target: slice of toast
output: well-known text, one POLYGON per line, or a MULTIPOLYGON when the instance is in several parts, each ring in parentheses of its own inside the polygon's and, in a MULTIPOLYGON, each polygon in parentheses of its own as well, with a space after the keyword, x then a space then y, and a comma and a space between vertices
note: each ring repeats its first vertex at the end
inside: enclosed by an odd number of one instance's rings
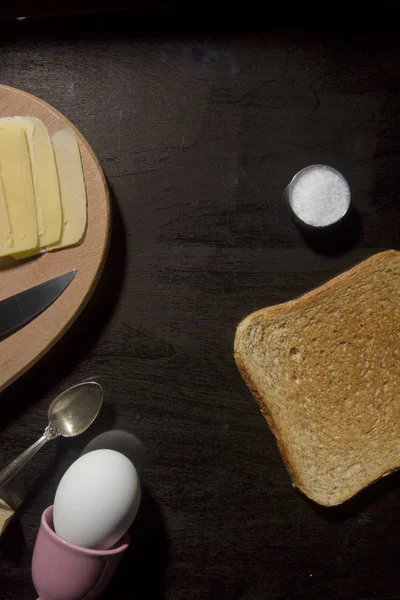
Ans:
POLYGON ((263 309, 250 315, 240 323, 235 336, 235 359, 239 370, 256 400, 274 435, 294 485, 310 498, 321 505, 330 506, 342 503, 373 482, 400 467, 400 252, 391 250, 377 254, 320 287, 293 301, 263 309))

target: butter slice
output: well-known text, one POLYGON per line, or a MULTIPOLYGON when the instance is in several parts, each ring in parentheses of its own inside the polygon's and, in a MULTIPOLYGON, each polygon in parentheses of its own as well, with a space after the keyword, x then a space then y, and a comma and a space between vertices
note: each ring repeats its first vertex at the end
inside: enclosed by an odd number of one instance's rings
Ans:
POLYGON ((2 179, 0 174, 0 256, 4 256, 9 252, 7 252, 10 247, 12 252, 12 245, 13 241, 12 232, 7 203, 5 196, 3 184, 2 179))
MULTIPOLYGON (((30 151, 35 194, 39 240, 41 248, 57 242, 61 237, 62 216, 59 185, 57 171, 53 149, 50 137, 44 124, 40 119, 32 117, 21 117, 22 120, 29 120, 34 126, 32 145, 32 149, 30 151)), ((28 145, 30 144, 30 140, 28 136, 28 145)))
POLYGON ((23 127, 6 127, 0 121, 0 203, 1 217, 0 238, 0 256, 4 256, 19 252, 31 250, 37 247, 38 241, 35 200, 30 161, 26 135, 23 127))
POLYGON ((80 243, 86 228, 87 213, 85 184, 79 148, 75 136, 70 128, 64 128, 57 131, 51 136, 55 157, 59 181, 61 202, 63 218, 62 228, 60 240, 54 244, 46 248, 47 251, 55 250, 80 243))
POLYGON ((9 127, 23 127, 26 134, 31 162, 32 176, 35 194, 36 209, 39 243, 41 248, 60 240, 62 219, 59 186, 54 154, 50 137, 44 124, 39 118, 27 116, 17 116, 0 120, 0 126, 9 127))

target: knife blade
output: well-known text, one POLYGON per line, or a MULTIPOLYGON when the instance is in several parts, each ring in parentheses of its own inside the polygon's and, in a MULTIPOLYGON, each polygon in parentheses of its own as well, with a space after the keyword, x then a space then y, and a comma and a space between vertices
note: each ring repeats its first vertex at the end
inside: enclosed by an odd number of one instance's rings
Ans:
POLYGON ((51 305, 65 290, 74 278, 77 272, 76 269, 30 288, 10 297, 0 301, 0 341, 26 324, 35 318, 51 305))

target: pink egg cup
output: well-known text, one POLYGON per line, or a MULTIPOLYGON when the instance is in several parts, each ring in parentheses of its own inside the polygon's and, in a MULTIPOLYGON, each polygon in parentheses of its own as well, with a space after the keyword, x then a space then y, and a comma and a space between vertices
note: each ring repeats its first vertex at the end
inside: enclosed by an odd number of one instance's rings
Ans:
POLYGON ((124 553, 130 544, 130 534, 125 534, 117 544, 110 550, 94 550, 81 547, 65 542, 53 530, 53 506, 49 506, 43 513, 32 558, 32 579, 40 600, 94 600, 103 592, 114 574, 124 553))

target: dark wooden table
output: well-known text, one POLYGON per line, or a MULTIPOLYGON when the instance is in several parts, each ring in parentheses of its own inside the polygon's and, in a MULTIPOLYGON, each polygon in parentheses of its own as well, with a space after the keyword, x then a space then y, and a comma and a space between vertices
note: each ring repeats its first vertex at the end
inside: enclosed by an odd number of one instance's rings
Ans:
MULTIPOLYGON (((236 370, 232 354, 234 331, 239 320, 254 309, 293 298, 378 250, 400 246, 400 49, 397 33, 380 27, 315 29, 271 27, 270 31, 244 32, 239 19, 231 33, 221 25, 207 28, 207 18, 180 26, 172 10, 152 11, 0 23, 0 81, 40 96, 64 113, 85 135, 100 160, 113 192, 114 225, 110 254, 98 290, 81 318, 52 352, 29 373, 1 395, 0 468, 42 433, 50 400, 64 388, 91 376, 99 377, 105 389, 107 406, 96 430, 114 427, 132 431, 141 442, 138 464, 146 491, 133 532, 133 545, 105 599, 236 600, 294 599, 347 600, 400 598, 400 478, 393 476, 341 510, 321 510, 293 490, 271 433, 236 370), (348 234, 321 243, 303 236, 293 223, 282 201, 282 190, 298 168, 318 161, 339 168, 351 185, 355 210, 348 234)), ((0 599, 27 600, 36 598, 30 577, 30 558, 42 510, 52 502, 59 479, 94 434, 94 429, 83 438, 51 444, 34 459, 18 483, 28 494, 22 512, 0 542, 0 599)))

